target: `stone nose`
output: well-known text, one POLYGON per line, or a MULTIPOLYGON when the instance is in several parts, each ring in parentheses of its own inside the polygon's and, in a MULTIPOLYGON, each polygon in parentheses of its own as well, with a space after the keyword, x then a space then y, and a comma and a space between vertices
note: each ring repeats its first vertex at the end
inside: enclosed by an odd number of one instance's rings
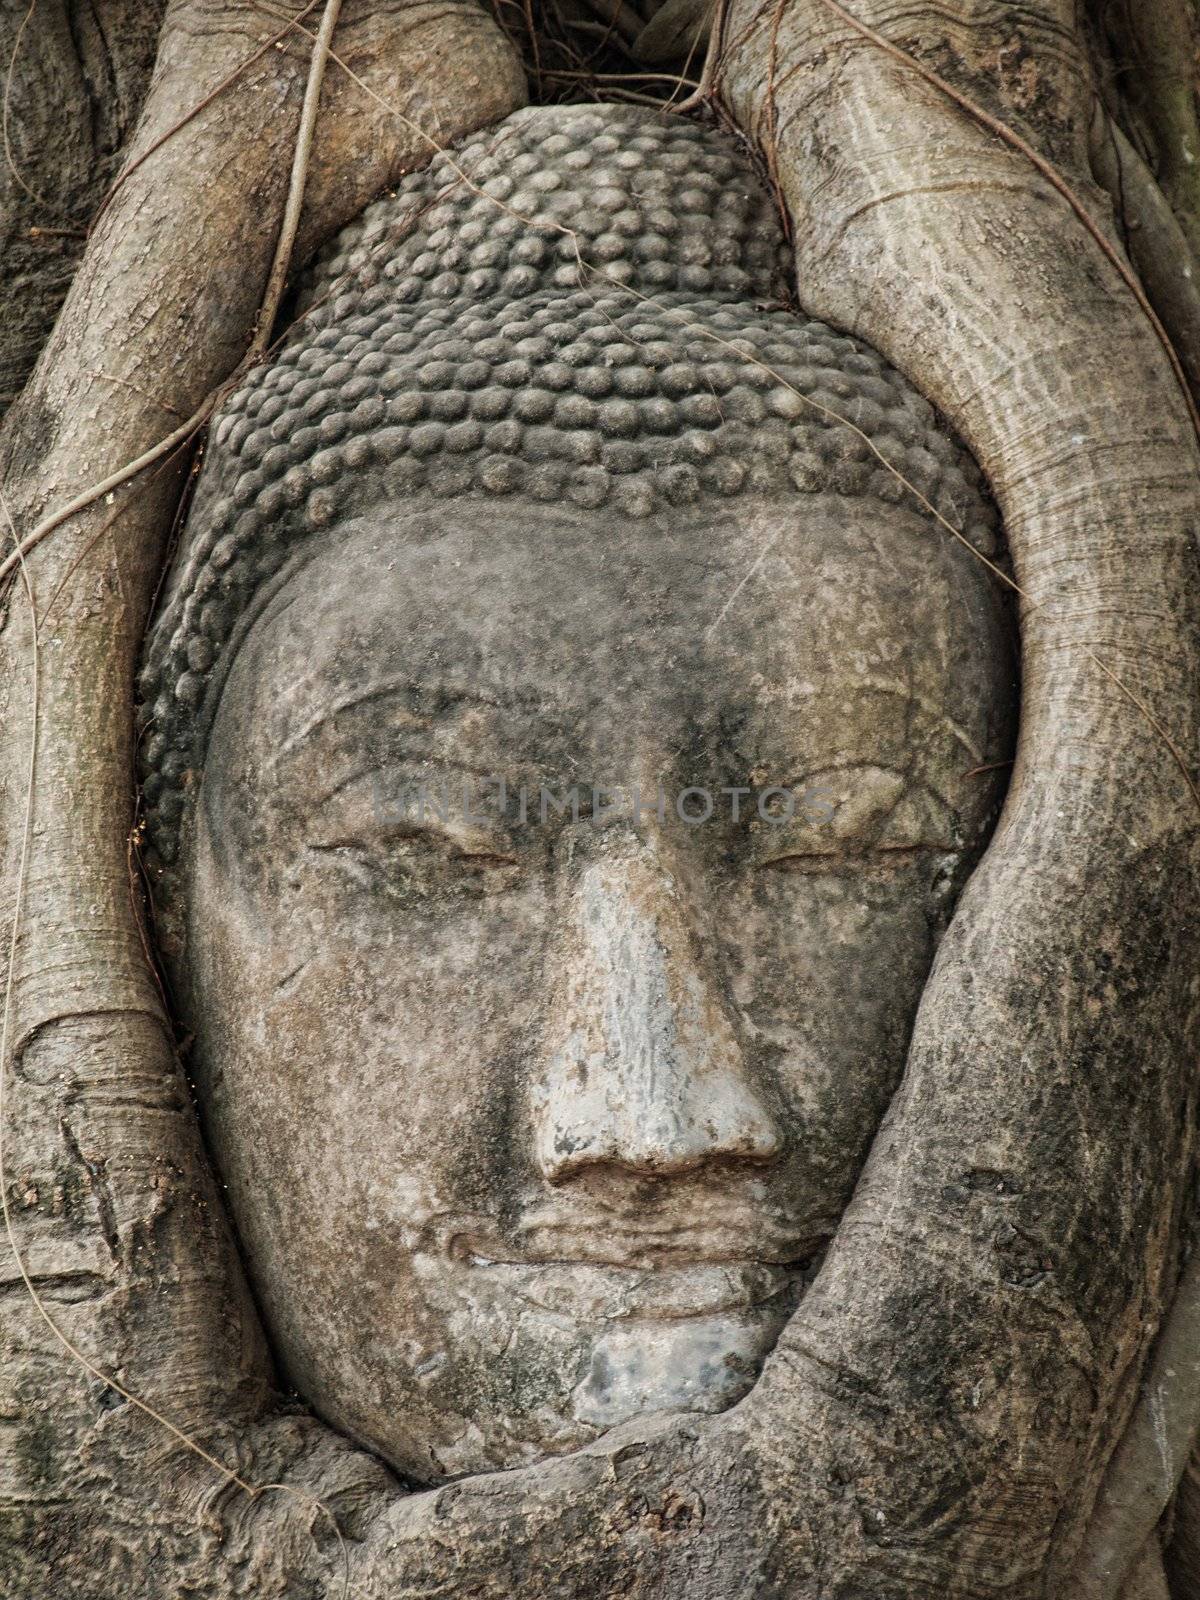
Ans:
POLYGON ((696 1170, 711 1161, 770 1162, 782 1148, 779 1130, 749 1075, 727 1011, 703 969, 677 886, 651 855, 590 863, 574 889, 546 1039, 543 1074, 533 1089, 536 1156, 546 1180, 557 1184, 589 1169, 619 1169, 634 1175, 664 1177, 696 1170))

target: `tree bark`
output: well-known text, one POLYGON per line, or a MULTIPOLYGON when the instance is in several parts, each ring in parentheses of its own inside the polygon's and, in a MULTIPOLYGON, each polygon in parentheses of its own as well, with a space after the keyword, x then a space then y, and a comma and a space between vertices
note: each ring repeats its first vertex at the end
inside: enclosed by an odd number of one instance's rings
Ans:
POLYGON ((11 4, 0 15, 0 70, 5 73, 3 103, 4 160, 0 166, 0 289, 6 310, 0 330, 0 416, 22 388, 54 321, 82 253, 89 223, 115 172, 144 100, 165 0, 99 0, 95 5, 73 0, 52 0, 38 5, 11 4))

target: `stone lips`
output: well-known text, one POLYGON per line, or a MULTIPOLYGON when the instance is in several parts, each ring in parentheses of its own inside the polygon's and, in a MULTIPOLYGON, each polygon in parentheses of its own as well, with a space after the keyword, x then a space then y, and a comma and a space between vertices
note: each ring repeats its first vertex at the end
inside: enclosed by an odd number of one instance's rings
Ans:
POLYGON ((924 399, 870 347, 789 311, 783 303, 785 244, 772 202, 737 144, 712 130, 621 106, 526 109, 410 178, 341 233, 316 264, 298 300, 303 315, 273 363, 256 370, 216 418, 184 536, 142 670, 141 765, 151 868, 173 862, 221 679, 221 654, 257 591, 310 535, 382 501, 519 494, 641 517, 706 498, 824 492, 920 506, 878 452, 980 550, 996 550, 996 523, 973 463, 924 399))

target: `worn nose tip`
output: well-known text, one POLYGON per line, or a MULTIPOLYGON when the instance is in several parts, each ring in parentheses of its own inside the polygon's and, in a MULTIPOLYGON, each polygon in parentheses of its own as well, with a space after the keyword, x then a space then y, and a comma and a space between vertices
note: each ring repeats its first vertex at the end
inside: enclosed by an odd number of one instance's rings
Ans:
POLYGON ((664 1177, 691 1172, 712 1161, 766 1164, 781 1154, 781 1134, 746 1065, 729 1016, 698 955, 673 882, 650 862, 624 860, 599 864, 585 874, 577 892, 569 961, 557 984, 543 1078, 535 1089, 536 1159, 548 1181, 559 1183, 587 1169, 604 1166, 643 1176, 664 1177))
POLYGON ((637 1176, 664 1178, 688 1174, 718 1161, 768 1164, 780 1154, 781 1140, 772 1119, 750 1094, 730 1092, 732 1085, 720 1085, 707 1073, 705 1103, 679 1108, 677 1114, 646 1101, 644 1096, 629 1092, 618 1063, 610 1069, 615 1080, 601 1097, 557 1097, 542 1125, 538 1142, 539 1166, 550 1183, 562 1183, 587 1169, 603 1166, 637 1176))

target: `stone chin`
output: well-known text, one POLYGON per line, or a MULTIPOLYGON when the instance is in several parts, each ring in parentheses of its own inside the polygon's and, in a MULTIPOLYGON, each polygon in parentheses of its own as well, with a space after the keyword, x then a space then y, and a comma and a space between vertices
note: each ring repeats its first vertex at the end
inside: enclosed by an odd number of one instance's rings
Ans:
POLYGON ((749 1390, 780 1333, 795 1302, 780 1303, 776 1311, 693 1318, 676 1322, 624 1325, 597 1335, 592 1343, 587 1377, 572 1396, 572 1409, 580 1421, 602 1430, 654 1411, 718 1412, 733 1404, 749 1390))

